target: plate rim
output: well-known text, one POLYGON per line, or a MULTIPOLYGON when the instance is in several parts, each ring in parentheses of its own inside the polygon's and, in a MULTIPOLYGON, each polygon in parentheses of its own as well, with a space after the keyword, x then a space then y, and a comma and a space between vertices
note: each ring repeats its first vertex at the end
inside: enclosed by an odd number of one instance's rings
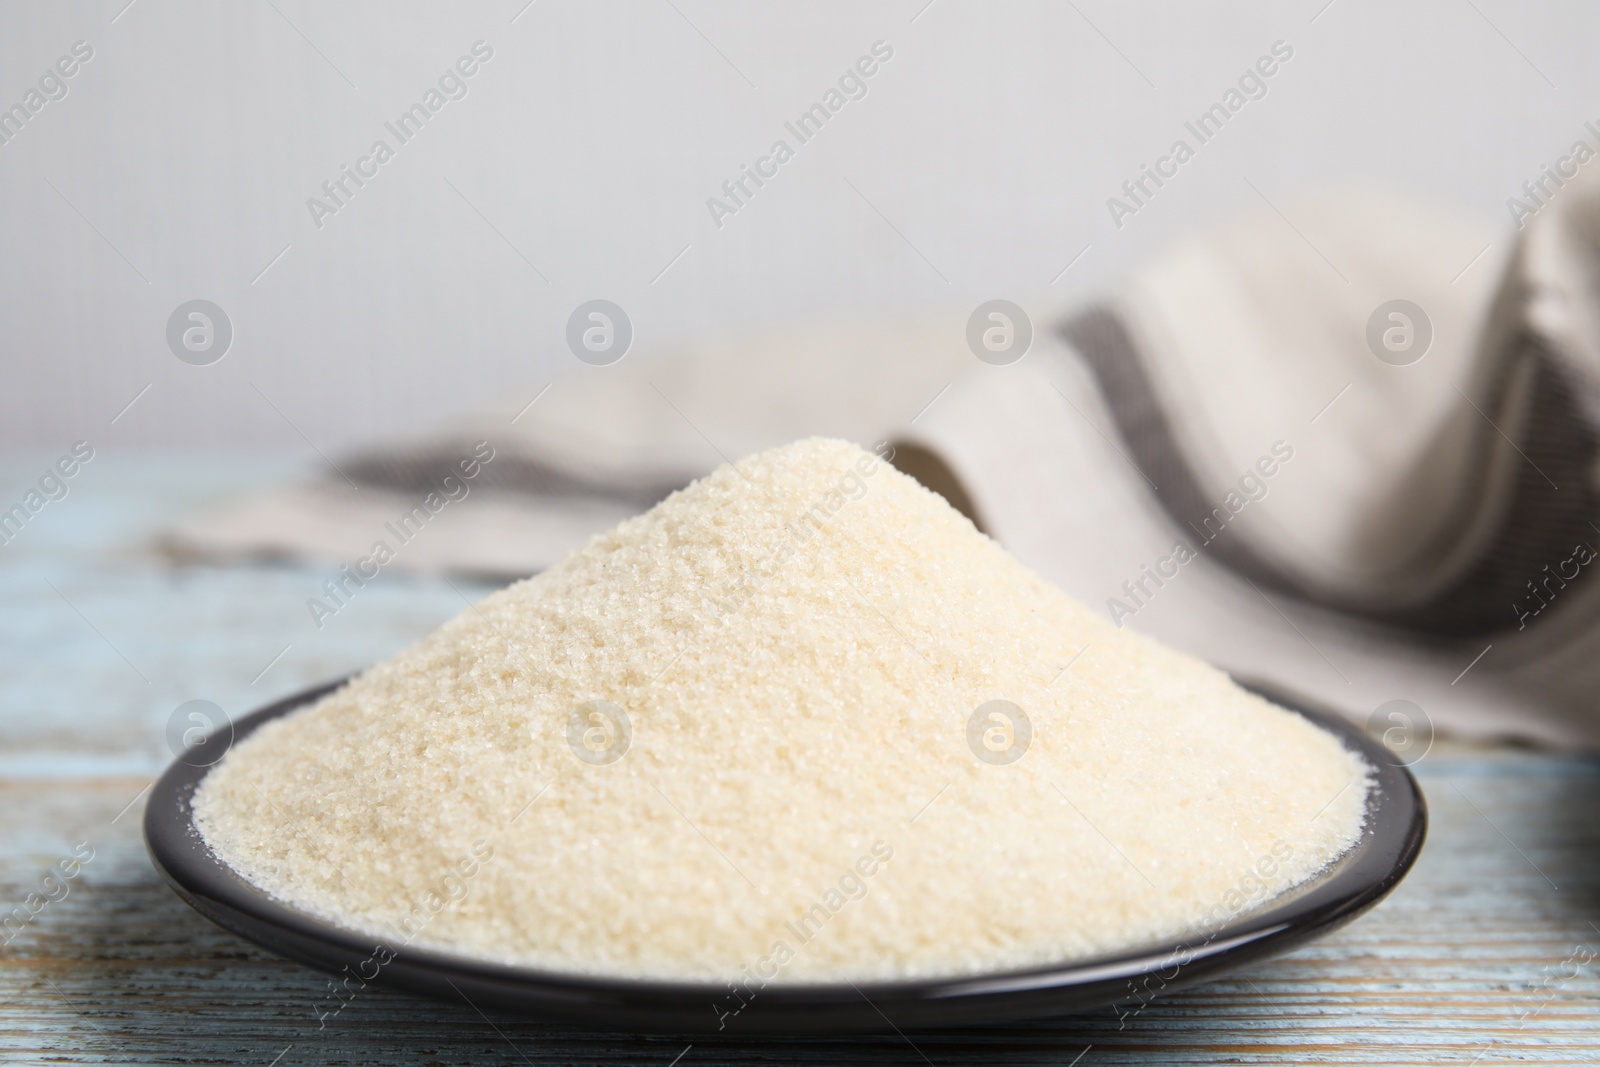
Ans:
MULTIPOLYGON (((940 978, 764 985, 746 1001, 729 983, 689 982, 553 971, 461 956, 423 947, 402 947, 360 986, 383 985, 416 994, 600 1029, 691 1034, 846 1033, 978 1024, 1065 1015, 1147 999, 1194 985, 1261 958, 1283 954, 1356 918, 1379 902, 1410 872, 1425 842, 1428 818, 1425 798, 1408 768, 1346 718, 1271 683, 1235 678, 1241 686, 1329 731, 1364 758, 1374 772, 1361 839, 1310 881, 1216 928, 1199 946, 1181 940, 1070 962, 940 978), (739 1007, 728 1014, 717 1011, 722 1002, 739 1007)), ((339 926, 272 898, 216 857, 194 823, 191 802, 195 790, 214 764, 186 762, 203 740, 174 760, 154 784, 142 821, 147 850, 159 874, 180 898, 216 924, 283 956, 330 974, 347 973, 352 963, 372 963, 385 939, 339 926)), ((358 675, 353 674, 295 692, 220 727, 236 743, 263 725, 335 691, 358 675)))

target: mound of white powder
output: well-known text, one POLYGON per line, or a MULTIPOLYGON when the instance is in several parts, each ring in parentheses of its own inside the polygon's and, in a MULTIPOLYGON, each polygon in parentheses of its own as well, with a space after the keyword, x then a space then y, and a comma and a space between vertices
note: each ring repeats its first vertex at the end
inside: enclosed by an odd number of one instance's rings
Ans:
POLYGON ((497 592, 396 657, 237 744, 199 786, 193 805, 206 841, 222 859, 275 898, 371 936, 388 953, 410 945, 564 972, 700 980, 819 981, 966 974, 1083 958, 1156 942, 1201 941, 1222 922, 1309 877, 1358 838, 1369 784, 1365 762, 1308 721, 1241 690, 1216 669, 1107 622, 1024 567, 935 495, 856 445, 814 438, 726 465, 536 577, 497 592))

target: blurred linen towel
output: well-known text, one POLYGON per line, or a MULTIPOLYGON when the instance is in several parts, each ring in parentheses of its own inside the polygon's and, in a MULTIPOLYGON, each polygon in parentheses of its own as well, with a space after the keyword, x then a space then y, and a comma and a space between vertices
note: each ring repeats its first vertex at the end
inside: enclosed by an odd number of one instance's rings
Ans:
POLYGON ((1413 760, 1431 738, 1426 722, 1459 735, 1600 748, 1600 587, 1587 577, 1599 543, 1596 432, 1600 417, 1600 186, 1571 184, 1514 235, 1485 231, 1438 208, 1359 188, 1318 193, 1234 221, 1176 244, 1087 309, 1027 305, 1036 336, 1025 359, 1003 367, 978 362, 966 345, 966 312, 829 324, 688 346, 581 371, 425 437, 367 448, 316 481, 247 496, 169 530, 165 545, 180 558, 294 556, 350 565, 383 540, 395 548, 392 566, 520 577, 551 565, 582 542, 726 460, 815 433, 896 445, 895 463, 944 495, 1020 558, 1110 618, 1195 653, 1234 673, 1385 727, 1410 728, 1413 760))

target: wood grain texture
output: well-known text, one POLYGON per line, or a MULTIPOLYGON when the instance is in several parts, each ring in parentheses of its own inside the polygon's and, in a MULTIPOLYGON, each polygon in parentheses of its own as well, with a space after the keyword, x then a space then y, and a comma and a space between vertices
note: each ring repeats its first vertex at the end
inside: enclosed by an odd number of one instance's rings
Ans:
POLYGON ((389 653, 451 615, 484 587, 420 580, 378 582, 320 632, 302 608, 324 573, 294 566, 172 569, 142 545, 168 510, 269 474, 196 459, 125 463, 51 508, 0 554, 0 634, 6 653, 0 685, 0 909, 22 904, 52 866, 83 841, 95 850, 63 898, 44 907, 0 953, 0 1058, 21 1063, 333 1064, 636 1064, 785 1063, 1081 1064, 1600 1064, 1600 961, 1580 962, 1600 951, 1600 761, 1511 749, 1439 745, 1417 766, 1432 812, 1430 839, 1415 871, 1391 898, 1363 919, 1301 952, 1157 1001, 1124 1020, 1111 1011, 1044 1023, 848 1040, 717 1041, 595 1034, 371 990, 319 1028, 316 1013, 327 979, 216 928, 183 905, 154 875, 138 833, 145 787, 169 758, 163 737, 168 714, 185 699, 211 698, 234 714, 389 653), (292 648, 260 681, 251 682, 286 643, 292 648))

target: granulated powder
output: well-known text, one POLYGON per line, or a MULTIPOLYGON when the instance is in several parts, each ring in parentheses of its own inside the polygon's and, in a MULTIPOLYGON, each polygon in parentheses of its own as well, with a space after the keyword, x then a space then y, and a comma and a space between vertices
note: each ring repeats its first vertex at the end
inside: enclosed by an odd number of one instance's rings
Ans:
POLYGON ((701 980, 819 981, 964 974, 1079 959, 1158 942, 1192 938, 1312 875, 1358 838, 1369 783, 1365 762, 1306 720, 1239 689, 1219 670, 1109 623, 1032 573, 937 497, 863 449, 815 438, 729 464, 592 542, 553 569, 494 594, 396 657, 237 744, 195 793, 195 816, 211 849, 253 883, 280 900, 372 937, 390 954, 409 945, 564 972, 701 980))

